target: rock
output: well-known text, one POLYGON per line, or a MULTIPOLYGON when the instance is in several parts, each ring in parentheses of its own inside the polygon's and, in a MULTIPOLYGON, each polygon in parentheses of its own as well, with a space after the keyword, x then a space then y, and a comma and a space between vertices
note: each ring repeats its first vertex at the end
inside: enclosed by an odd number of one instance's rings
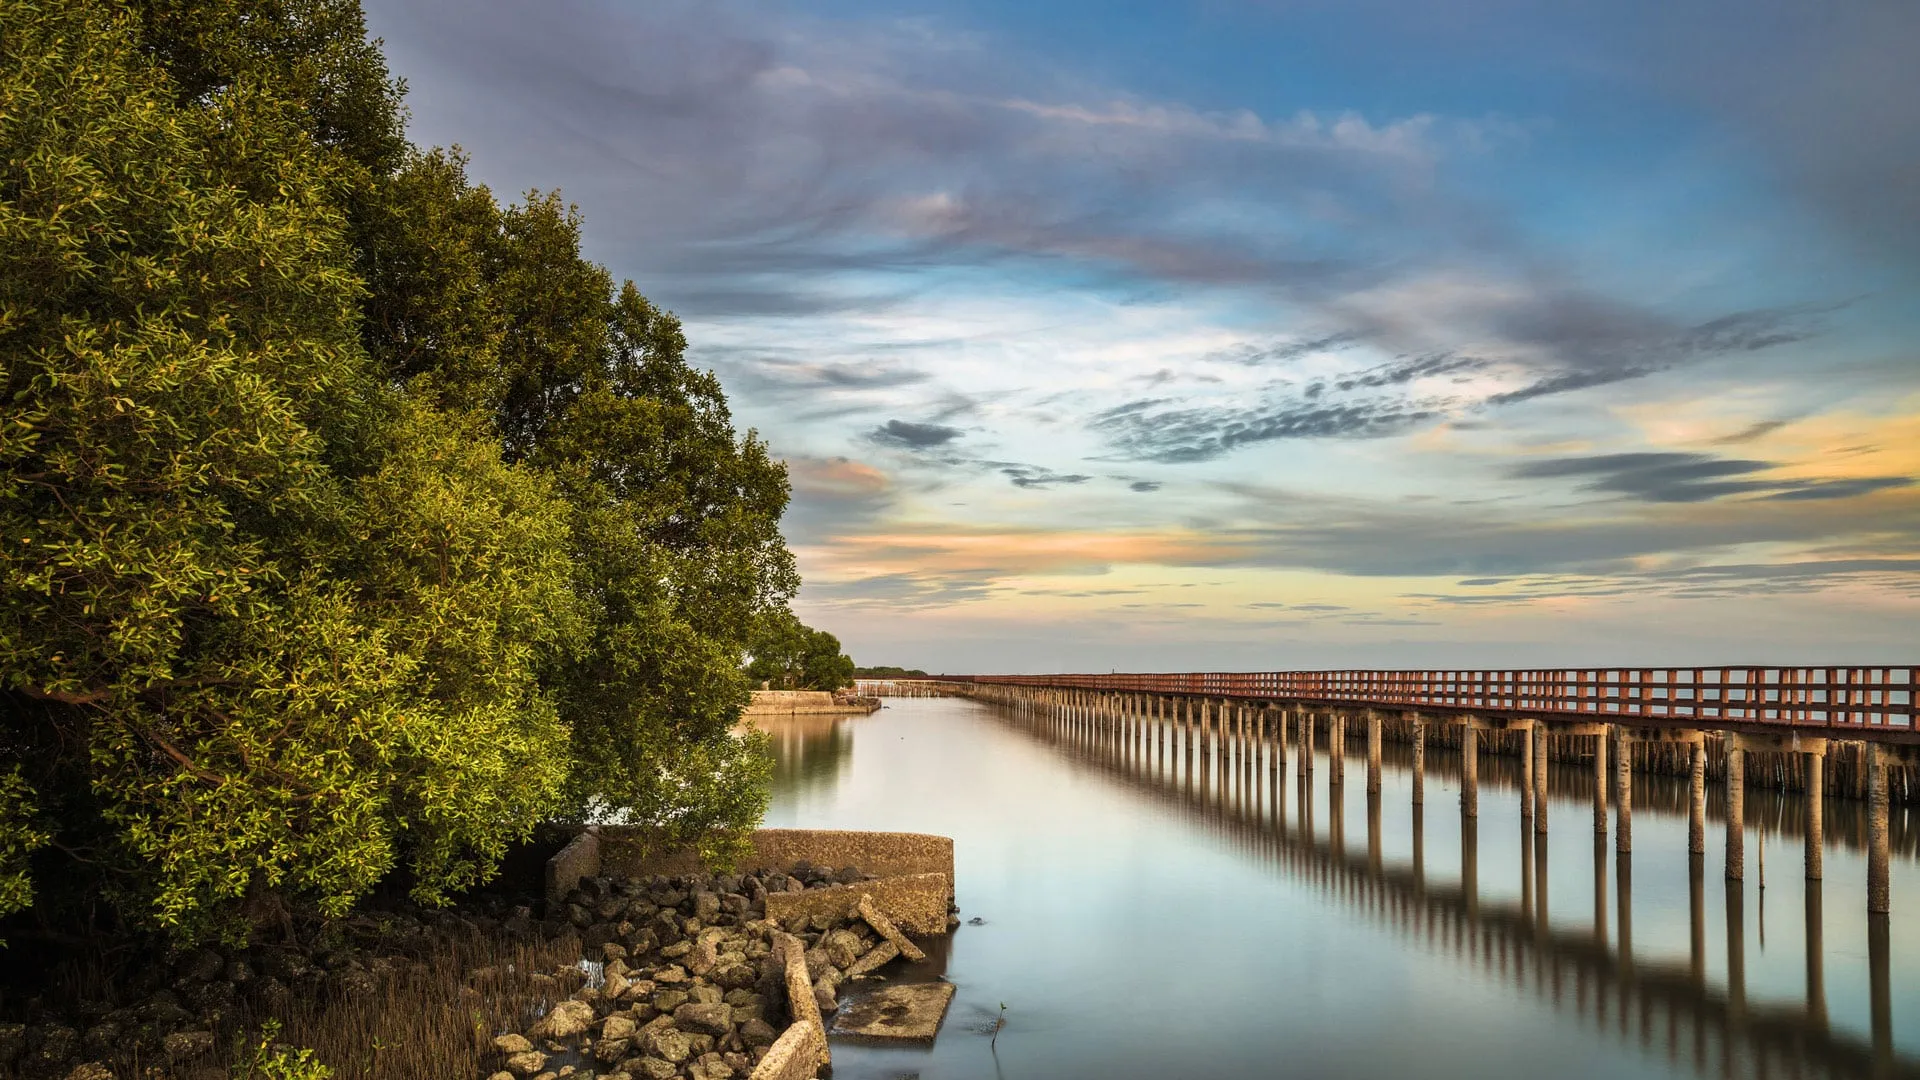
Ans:
POLYGON ((602 1039, 622 1039, 631 1038, 638 1026, 631 1018, 617 1015, 608 1017, 604 1022, 600 1033, 602 1039))
POLYGON ((611 1065, 627 1056, 632 1042, 626 1038, 601 1038, 594 1043, 592 1051, 595 1058, 605 1064, 611 1065))
POLYGON ((673 1063, 662 1058, 649 1056, 639 1059, 639 1066, 644 1076, 651 1080, 668 1080, 678 1074, 678 1067, 673 1063))
POLYGON ((509 1056, 506 1063, 511 1072, 520 1076, 529 1077, 536 1075, 544 1068, 547 1058, 545 1054, 534 1050, 530 1050, 509 1056))
POLYGON ((900 954, 913 963, 925 960, 925 954, 894 926, 893 922, 874 907, 871 896, 863 895, 856 909, 862 919, 888 942, 892 943, 900 954))
POLYGON ((623 973, 610 970, 605 973, 605 980, 602 990, 603 996, 609 1000, 620 1000, 626 996, 631 984, 623 973))
POLYGON ((730 1080, 734 1075, 734 1069, 726 1063, 722 1055, 711 1052, 703 1056, 689 1071, 690 1080, 730 1080))
POLYGON ((191 1060, 211 1052, 215 1044, 214 1032, 206 1031, 181 1031, 167 1035, 163 1041, 163 1048, 169 1061, 176 1064, 191 1060))
POLYGON ((112 1070, 104 1064, 99 1062, 89 1062, 78 1066, 67 1074, 66 1080, 115 1080, 112 1070))
POLYGON ((532 1043, 525 1037, 517 1033, 510 1033, 497 1036, 492 1040, 494 1047, 503 1054, 508 1056, 526 1052, 533 1049, 532 1043))
POLYGON ((846 970, 847 979, 857 979, 866 975, 899 956, 900 950, 891 941, 884 942, 870 950, 846 970))
POLYGON ((511 1072, 504 1070, 500 1070, 490 1075, 487 1080, 516 1080, 511 1072))
POLYGON ((773 1028, 763 1020, 757 1018, 746 1021, 741 1027, 739 1033, 743 1041, 751 1046, 768 1046, 774 1042, 777 1036, 773 1028))
POLYGON ((652 1054, 676 1065, 686 1061, 692 1053, 692 1048, 687 1035, 670 1027, 664 1027, 653 1030, 646 1037, 645 1044, 652 1054))
MULTIPOLYGON (((857 935, 848 930, 840 929, 828 934, 822 946, 829 963, 836 967, 843 969, 849 968, 861 955, 861 941, 857 935)), ((816 967, 809 956, 809 969, 816 967)))
POLYGON ((704 1004, 717 1004, 725 999, 719 987, 696 985, 689 991, 689 1000, 695 1003, 704 1004))
POLYGON ((209 949, 196 949, 182 956, 175 966, 175 971, 181 978, 196 981, 209 981, 219 976, 225 968, 225 959, 219 953, 209 949))
POLYGON ((675 1025, 689 1031, 719 1036, 727 1035, 733 1024, 731 1007, 723 1003, 709 1004, 688 1003, 680 1006, 673 1013, 675 1025))
POLYGON ((23 1053, 26 1047, 25 1028, 23 1023, 0 1023, 0 1066, 11 1066, 23 1053))
POLYGON ((719 915, 721 907, 720 897, 716 894, 711 892, 702 891, 695 894, 693 915, 704 923, 709 922, 719 915))
POLYGON ((695 943, 687 941, 681 941, 660 950, 660 954, 663 958, 677 960, 684 958, 695 949, 695 943))
POLYGON ((654 1008, 664 1013, 671 1012, 679 1007, 689 999, 689 995, 685 991, 668 989, 656 992, 651 1002, 654 1008))
POLYGON ((676 965, 669 965, 656 970, 652 978, 655 982, 664 985, 680 984, 689 981, 689 975, 684 969, 676 965))
POLYGON ((560 1039, 571 1037, 586 1031, 596 1018, 591 1004, 575 1000, 565 1000, 556 1004, 552 1010, 536 1024, 530 1032, 535 1039, 549 1038, 560 1039))
POLYGON ((689 970, 698 975, 707 975, 718 963, 718 953, 712 939, 703 935, 692 948, 687 964, 689 970))

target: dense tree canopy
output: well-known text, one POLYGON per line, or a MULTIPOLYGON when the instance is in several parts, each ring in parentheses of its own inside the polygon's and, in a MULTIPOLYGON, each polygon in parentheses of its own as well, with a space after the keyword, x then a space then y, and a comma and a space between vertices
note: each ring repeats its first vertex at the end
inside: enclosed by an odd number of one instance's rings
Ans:
POLYGON ((765 627, 785 624, 798 577, 777 525, 789 493, 784 468, 752 433, 736 435, 720 384, 687 364, 678 321, 579 255, 579 216, 551 192, 505 207, 467 177, 458 153, 416 150, 404 140, 400 95, 354 3, 341 0, 77 0, 0 6, 0 467, 0 748, 0 914, 29 905, 35 889, 109 898, 118 912, 182 935, 245 927, 295 898, 337 913, 395 868, 430 902, 487 877, 506 848, 540 821, 600 816, 650 822, 720 850, 763 811, 768 770, 762 743, 730 733, 749 684, 741 659, 765 627))

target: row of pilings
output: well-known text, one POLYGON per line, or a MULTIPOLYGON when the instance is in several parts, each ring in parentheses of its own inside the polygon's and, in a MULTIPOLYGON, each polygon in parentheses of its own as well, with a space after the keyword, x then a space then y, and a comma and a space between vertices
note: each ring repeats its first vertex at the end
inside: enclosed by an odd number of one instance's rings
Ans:
MULTIPOLYGON (((1111 695, 981 686, 963 694, 1003 706, 1006 720, 1175 805, 1184 816, 1224 830, 1320 887, 1430 946, 1446 948, 1492 972, 1651 1050, 1663 1036, 1670 1062, 1684 1061, 1683 1041, 1692 1043, 1692 1065, 1702 1077, 1824 1076, 1854 1080, 1920 1076, 1920 1066, 1892 1050, 1891 929, 1885 913, 1868 914, 1869 1041, 1829 1027, 1817 862, 1805 882, 1807 996, 1801 1009, 1746 1000, 1746 883, 1734 872, 1725 877, 1726 987, 1710 988, 1706 981, 1706 866, 1697 845, 1688 860, 1690 949, 1686 964, 1636 955, 1632 942, 1630 844, 1609 845, 1607 809, 1616 811, 1614 840, 1630 837, 1631 778, 1640 755, 1607 755, 1622 744, 1608 731, 1566 737, 1602 741, 1553 772, 1555 794, 1596 799, 1592 928, 1568 928, 1549 919, 1545 788, 1547 749, 1528 740, 1511 756, 1490 763, 1487 779, 1521 792, 1522 829, 1518 904, 1481 896, 1477 827, 1478 742, 1492 733, 1463 718, 1450 740, 1439 717, 1394 730, 1383 714, 1111 695), (1430 772, 1461 783, 1459 882, 1428 878, 1422 860, 1423 778, 1430 772), (1412 772, 1411 864, 1385 865, 1381 853, 1383 761, 1412 772), (1365 769, 1365 852, 1347 847, 1343 790, 1365 769), (1298 773, 1297 811, 1291 824, 1283 808, 1290 775, 1298 773), (1324 831, 1315 831, 1317 789, 1326 795, 1324 831)), ((1704 834, 1704 752, 1690 751, 1686 780, 1647 783, 1641 805, 1693 811, 1694 841, 1704 834)), ((1807 802, 1805 796, 1780 790, 1743 804, 1753 809, 1807 802)), ((1740 791, 1749 751, 1730 738, 1733 791, 1740 791)), ((1811 826, 1809 851, 1820 844, 1816 815, 1799 822, 1811 826)), ((1757 820, 1733 799, 1734 822, 1757 820)), ((1544 724, 1529 731, 1545 740, 1544 724)))
MULTIPOLYGON (((1690 852, 1705 854, 1706 787, 1710 780, 1725 789, 1725 875, 1730 881, 1746 878, 1747 787, 1772 784, 1799 795, 1799 830, 1805 838, 1804 871, 1810 881, 1824 877, 1824 807, 1832 758, 1847 758, 1847 743, 1821 733, 1720 731, 1585 718, 1505 717, 1358 708, 1343 705, 987 683, 961 684, 963 693, 1024 708, 1069 709, 1105 720, 1169 724, 1190 747, 1196 738, 1208 746, 1224 737, 1271 745, 1281 758, 1295 745, 1298 771, 1310 770, 1315 740, 1349 749, 1355 733, 1365 737, 1369 792, 1377 790, 1383 742, 1400 741, 1412 746, 1413 801, 1423 802, 1424 760, 1430 749, 1458 756, 1461 766, 1463 814, 1477 818, 1479 758, 1483 749, 1520 758, 1522 816, 1544 835, 1548 816, 1532 809, 1545 803, 1549 761, 1591 770, 1595 832, 1604 838, 1611 828, 1616 850, 1624 855, 1632 846, 1633 775, 1640 772, 1686 776, 1690 852)), ((1912 771, 1911 748, 1867 742, 1857 747, 1858 769, 1842 771, 1834 794, 1845 794, 1856 772, 1867 797, 1867 911, 1882 916, 1890 910, 1890 771, 1912 771)), ((1346 754, 1330 756, 1331 782, 1342 783, 1346 754)))

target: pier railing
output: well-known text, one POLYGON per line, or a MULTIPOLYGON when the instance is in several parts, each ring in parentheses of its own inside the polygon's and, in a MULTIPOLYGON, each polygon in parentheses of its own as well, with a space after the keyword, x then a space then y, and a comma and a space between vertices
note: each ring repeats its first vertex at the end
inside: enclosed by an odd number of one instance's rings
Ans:
POLYGON ((1521 670, 1337 670, 1322 671, 944 676, 945 681, 1389 707, 1592 718, 1605 721, 1640 720, 1708 726, 1727 723, 1864 732, 1912 732, 1916 730, 1917 666, 1723 667, 1645 669, 1613 668, 1521 670))

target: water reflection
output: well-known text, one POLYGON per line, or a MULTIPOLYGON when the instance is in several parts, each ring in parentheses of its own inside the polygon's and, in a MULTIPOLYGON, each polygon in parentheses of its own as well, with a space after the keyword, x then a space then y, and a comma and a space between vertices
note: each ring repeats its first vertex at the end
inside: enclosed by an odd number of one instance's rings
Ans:
MULTIPOLYGON (((1408 864, 1390 864, 1382 858, 1383 795, 1376 789, 1365 793, 1366 841, 1358 854, 1346 844, 1345 748, 1316 759, 1311 728, 1299 736, 1308 753, 1295 746, 1297 784, 1292 831, 1282 810, 1285 775, 1273 740, 1256 740, 1235 723, 1195 731, 1150 723, 1145 741, 1101 742, 1108 719, 1082 712, 1059 717, 999 709, 1001 720, 1154 797, 1175 799, 1181 815, 1223 832, 1363 914, 1562 1007, 1570 1007, 1621 1039, 1651 1050, 1661 1044, 1668 1060, 1704 1074, 1863 1077, 1920 1075, 1920 1062, 1894 1054, 1889 920, 1884 914, 1869 920, 1870 1040, 1831 1031, 1826 994, 1823 889, 1820 879, 1806 880, 1803 891, 1804 1000, 1750 1010, 1746 998, 1744 884, 1724 880, 1727 984, 1713 987, 1708 980, 1706 854, 1685 851, 1688 949, 1684 963, 1637 953, 1634 938, 1634 854, 1618 831, 1608 844, 1608 794, 1616 795, 1615 814, 1632 807, 1602 760, 1570 794, 1594 805, 1592 922, 1580 932, 1550 922, 1548 832, 1534 830, 1530 812, 1519 831, 1518 903, 1482 901, 1477 771, 1511 772, 1511 761, 1478 762, 1470 730, 1460 757, 1459 875, 1457 885, 1428 880, 1423 802, 1411 802, 1408 864), (1135 751, 1165 741, 1184 751, 1177 785, 1168 781, 1156 756, 1135 751), (1315 792, 1315 775, 1325 770, 1325 792, 1315 792), (1315 818, 1325 812, 1324 841, 1315 818)), ((1662 812, 1686 817, 1685 780, 1635 775, 1643 818, 1662 812)), ((1788 800, 1753 791, 1747 798, 1772 802, 1768 819, 1789 825, 1808 816, 1788 800)), ((1414 792, 1423 792, 1431 768, 1417 742, 1406 751, 1414 792)), ((1326 739, 1341 748, 1345 737, 1336 724, 1326 739)))

